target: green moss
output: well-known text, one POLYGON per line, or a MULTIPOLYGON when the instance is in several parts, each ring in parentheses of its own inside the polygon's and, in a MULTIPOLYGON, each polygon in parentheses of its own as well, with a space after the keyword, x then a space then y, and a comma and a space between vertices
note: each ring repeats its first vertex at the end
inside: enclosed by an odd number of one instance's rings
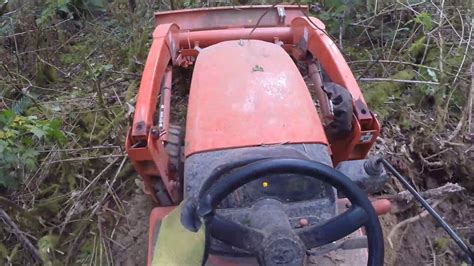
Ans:
POLYGON ((57 70, 49 65, 40 62, 36 64, 36 82, 41 86, 46 86, 57 81, 57 70))
POLYGON ((125 115, 127 111, 123 110, 112 120, 112 121, 105 126, 99 131, 95 131, 99 133, 97 133, 92 135, 91 139, 101 142, 105 139, 109 137, 110 134, 114 128, 117 128, 117 126, 127 119, 125 115))
POLYGON ((79 122, 83 130, 82 131, 89 133, 94 129, 94 133, 95 132, 99 131, 108 124, 106 120, 102 117, 100 113, 92 112, 86 112, 88 113, 84 113, 81 115, 81 119, 79 122))
POLYGON ((61 166, 61 183, 67 185, 69 191, 73 191, 75 190, 76 182, 75 171, 73 171, 74 168, 70 165, 66 163, 63 163, 61 166))
POLYGON ((38 240, 38 242, 40 257, 44 265, 54 265, 53 262, 54 260, 52 255, 54 251, 58 246, 59 242, 59 236, 49 234, 42 237, 38 240))
POLYGON ((426 46, 426 40, 425 36, 423 36, 413 43, 407 50, 407 51, 411 58, 416 59, 417 61, 423 56, 426 46))
POLYGON ((83 41, 85 42, 78 43, 70 47, 70 48, 69 52, 61 54, 60 59, 61 63, 65 65, 74 65, 82 63, 89 53, 92 46, 92 44, 87 41, 83 41))
POLYGON ((351 60, 355 61, 358 60, 367 60, 368 58, 368 54, 364 50, 355 48, 350 46, 344 48, 344 53, 351 58, 351 60))
POLYGON ((426 54, 425 59, 423 63, 424 65, 432 67, 438 67, 439 65, 440 51, 438 47, 432 47, 434 48, 429 48, 426 54))
POLYGON ((35 215, 40 216, 47 219, 49 217, 47 216, 54 217, 59 212, 61 208, 61 203, 67 198, 63 197, 60 197, 55 195, 54 197, 50 197, 46 199, 41 201, 37 204, 35 206, 30 212, 31 214, 37 216, 35 215))
MULTIPOLYGON (((389 110, 386 108, 385 103, 389 97, 400 98, 406 89, 408 84, 404 83, 394 82, 377 82, 363 85, 362 89, 363 91, 364 97, 368 104, 371 109, 372 109, 382 118, 389 114, 389 110)), ((390 77, 390 79, 411 80, 415 78, 415 72, 410 69, 406 69, 398 72, 390 77)))
POLYGON ((439 254, 445 252, 447 248, 449 243, 449 239, 442 237, 438 238, 434 241, 434 249, 435 249, 437 254, 439 254))

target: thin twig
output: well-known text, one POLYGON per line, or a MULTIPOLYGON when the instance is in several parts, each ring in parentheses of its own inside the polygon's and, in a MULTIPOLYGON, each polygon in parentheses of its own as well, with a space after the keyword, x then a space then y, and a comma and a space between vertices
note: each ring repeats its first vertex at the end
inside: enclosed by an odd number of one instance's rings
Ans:
MULTIPOLYGON (((43 111, 43 109, 40 104, 36 101, 37 100, 27 93, 24 92, 25 88, 22 88, 24 89, 17 87, 19 86, 13 86, 17 91, 17 92, 26 97, 32 100, 33 104, 40 110, 43 111)), ((9 69, 6 64, 2 63, 3 68, 4 68, 8 75, 12 78, 14 78, 13 75, 19 76, 21 78, 25 80, 29 83, 29 86, 27 88, 33 87, 31 81, 22 75, 18 73, 12 72, 9 69)))
MULTIPOLYGON (((448 182, 445 185, 435 188, 420 192, 420 194, 423 198, 432 200, 441 198, 449 194, 460 192, 465 190, 465 188, 456 183, 452 183, 448 182)), ((392 201, 400 201, 406 204, 412 202, 414 199, 413 195, 408 191, 404 191, 400 192, 395 195, 385 195, 376 198, 390 199, 392 201)))
POLYGON ((473 27, 471 26, 469 33, 467 44, 466 46, 462 60, 455 77, 454 78, 453 83, 452 81, 451 86, 454 86, 455 82, 456 82, 459 75, 462 69, 467 56, 469 54, 468 52, 470 47, 469 46, 470 42, 471 42, 473 27))
POLYGON ((110 149, 117 148, 121 148, 121 146, 115 145, 104 145, 100 146, 94 146, 81 148, 69 149, 64 149, 46 150, 39 150, 38 152, 42 153, 47 152, 75 152, 87 150, 104 149, 110 149))
POLYGON ((433 266, 436 266, 437 265, 436 260, 436 253, 430 240, 428 236, 426 236, 426 239, 428 243, 432 254, 433 266))
MULTIPOLYGON (((389 63, 406 65, 410 65, 416 67, 434 70, 437 71, 441 71, 437 68, 428 66, 414 63, 410 62, 399 61, 395 60, 379 60, 378 63, 389 63)), ((354 61, 349 61, 348 64, 365 63, 370 63, 377 62, 374 60, 356 60, 354 61)))
POLYGON ((127 156, 124 154, 113 154, 109 155, 105 155, 93 157, 83 157, 71 158, 59 160, 51 161, 46 164, 51 164, 64 162, 75 161, 89 160, 98 159, 105 159, 109 158, 122 157, 127 156))
POLYGON ((33 257, 37 262, 41 261, 40 254, 38 250, 18 227, 16 224, 10 217, 3 209, 0 209, 0 216, 5 222, 8 226, 10 226, 13 232, 20 242, 24 247, 26 249, 30 251, 33 257))
MULTIPOLYGON (((429 214, 428 211, 424 210, 416 216, 412 217, 402 221, 394 226, 389 233, 387 239, 389 244, 393 249, 393 244, 392 239, 395 233, 402 227, 406 225, 417 221, 425 217, 429 214)), ((446 199, 446 197, 445 197, 441 199, 440 199, 433 204, 432 207, 434 208, 446 199)))
POLYGON ((387 78, 360 78, 360 81, 371 82, 390 82, 407 83, 420 84, 439 85, 439 82, 428 81, 410 80, 393 79, 387 78))
POLYGON ((468 119, 468 125, 467 129, 468 135, 471 139, 474 138, 474 123, 472 118, 474 114, 474 63, 472 63, 471 66, 471 85, 470 90, 468 96, 467 104, 466 104, 468 115, 467 113, 468 119))

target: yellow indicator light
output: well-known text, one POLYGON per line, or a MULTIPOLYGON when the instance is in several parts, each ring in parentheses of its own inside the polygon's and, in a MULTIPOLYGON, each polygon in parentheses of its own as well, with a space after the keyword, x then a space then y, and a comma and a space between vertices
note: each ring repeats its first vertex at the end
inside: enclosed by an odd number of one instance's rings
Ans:
POLYGON ((269 186, 267 185, 269 185, 267 181, 264 181, 262 184, 262 186, 265 188, 269 186))

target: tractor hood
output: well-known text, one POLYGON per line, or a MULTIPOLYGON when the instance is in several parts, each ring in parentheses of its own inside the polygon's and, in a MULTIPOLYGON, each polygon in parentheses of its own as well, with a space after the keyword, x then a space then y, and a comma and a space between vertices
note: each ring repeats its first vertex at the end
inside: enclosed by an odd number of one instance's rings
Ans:
POLYGON ((314 143, 327 144, 327 140, 315 106, 301 74, 292 60, 282 47, 272 43, 255 40, 225 41, 202 50, 196 60, 190 91, 186 130, 185 152, 186 156, 201 152, 233 148, 288 143, 314 143))

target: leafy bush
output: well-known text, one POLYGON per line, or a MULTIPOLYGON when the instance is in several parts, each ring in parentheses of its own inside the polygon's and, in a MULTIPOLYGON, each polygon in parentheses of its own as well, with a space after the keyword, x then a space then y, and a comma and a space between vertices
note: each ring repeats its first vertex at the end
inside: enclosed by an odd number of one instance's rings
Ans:
POLYGON ((16 188, 27 175, 37 168, 37 163, 39 155, 38 149, 49 143, 63 143, 65 140, 65 136, 60 128, 60 121, 55 119, 51 120, 41 120, 34 116, 26 116, 20 115, 9 109, 0 112, 0 186, 11 188, 16 188))

